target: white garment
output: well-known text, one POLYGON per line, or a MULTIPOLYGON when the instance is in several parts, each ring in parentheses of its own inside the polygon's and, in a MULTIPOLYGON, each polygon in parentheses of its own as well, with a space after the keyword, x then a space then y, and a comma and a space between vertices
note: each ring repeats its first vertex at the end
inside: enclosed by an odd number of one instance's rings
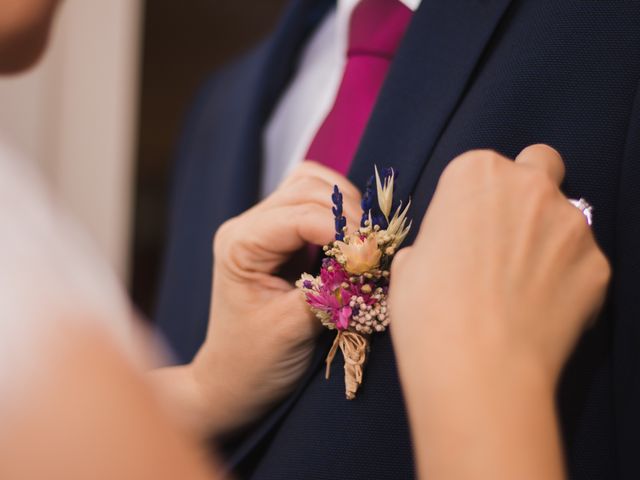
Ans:
MULTIPOLYGON (((287 174, 302 161, 317 131, 332 107, 339 88, 346 60, 349 21, 353 10, 360 0, 338 0, 336 9, 329 13, 313 34, 304 49, 295 76, 279 101, 266 127, 263 138, 264 150, 264 164, 261 182, 261 196, 266 196, 273 191, 287 174)), ((417 9, 422 0, 400 0, 413 11, 417 9)))
POLYGON ((34 375, 42 375, 51 359, 45 353, 52 337, 82 326, 97 327, 131 359, 137 363, 139 355, 133 331, 132 312, 125 295, 111 270, 93 249, 91 242, 75 224, 62 212, 54 198, 48 193, 32 165, 12 152, 0 142, 0 414, 7 413, 3 409, 10 393, 15 401, 22 388, 27 388, 34 375))

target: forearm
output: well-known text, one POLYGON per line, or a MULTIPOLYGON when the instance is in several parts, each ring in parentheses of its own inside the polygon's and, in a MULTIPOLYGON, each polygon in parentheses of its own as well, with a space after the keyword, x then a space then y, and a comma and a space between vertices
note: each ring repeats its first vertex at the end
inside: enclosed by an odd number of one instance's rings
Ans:
POLYGON ((187 428, 204 438, 215 438, 231 433, 240 428, 252 419, 253 412, 246 398, 236 394, 236 382, 243 381, 228 368, 222 368, 224 363, 216 360, 213 354, 203 350, 190 364, 179 366, 161 368, 150 372, 150 377, 171 413, 187 428))
POLYGON ((1 417, 3 427, 0 433, 0 478, 46 478, 50 480, 97 478, 115 478, 123 480, 168 479, 182 478, 205 479, 217 478, 208 467, 209 459, 194 439, 167 417, 165 408, 158 401, 145 379, 123 354, 121 348, 102 332, 78 328, 65 329, 62 325, 62 331, 48 332, 38 350, 41 360, 38 369, 17 384, 21 396, 3 396, 5 411, 11 415, 1 417))
POLYGON ((172 415, 185 427, 204 437, 211 435, 215 429, 211 426, 214 422, 210 419, 209 406, 200 387, 195 380, 191 364, 180 366, 161 368, 150 372, 150 378, 172 415))
POLYGON ((407 399, 415 442, 417 459, 421 476, 432 480, 489 478, 494 479, 564 479, 564 470, 553 396, 553 387, 534 370, 500 362, 491 363, 469 358, 449 365, 440 366, 450 374, 433 389, 427 381, 417 379, 407 391, 407 399))

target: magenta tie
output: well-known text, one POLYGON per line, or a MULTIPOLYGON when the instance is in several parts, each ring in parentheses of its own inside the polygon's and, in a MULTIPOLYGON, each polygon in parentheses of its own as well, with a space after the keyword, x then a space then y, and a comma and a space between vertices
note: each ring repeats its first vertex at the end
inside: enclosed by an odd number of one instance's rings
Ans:
POLYGON ((348 171, 393 58, 412 16, 412 11, 398 0, 361 0, 352 13, 350 25, 346 67, 333 107, 318 130, 305 157, 323 164, 343 174, 348 171))

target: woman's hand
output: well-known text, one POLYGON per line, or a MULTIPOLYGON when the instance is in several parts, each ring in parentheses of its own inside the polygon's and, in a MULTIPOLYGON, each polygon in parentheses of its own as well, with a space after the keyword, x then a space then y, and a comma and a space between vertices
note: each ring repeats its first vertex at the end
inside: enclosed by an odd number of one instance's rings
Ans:
POLYGON ((598 247, 583 214, 558 190, 565 170, 559 154, 549 146, 537 145, 523 150, 514 163, 492 151, 472 151, 458 157, 445 169, 414 246, 400 253, 393 263, 390 304, 393 316, 392 333, 418 448, 424 447, 427 456, 421 468, 434 479, 447 472, 460 474, 444 478, 468 478, 463 474, 473 472, 476 478, 554 478, 554 472, 562 472, 553 408, 553 392, 558 376, 580 333, 602 304, 610 273, 608 262, 598 247), (452 454, 461 451, 466 461, 452 454))
POLYGON ((335 234, 331 206, 331 193, 335 184, 343 191, 345 216, 352 219, 360 219, 360 193, 346 178, 316 163, 304 162, 270 197, 246 212, 222 225, 216 235, 214 243, 214 274, 209 329, 206 341, 191 365, 158 371, 157 375, 165 390, 191 422, 208 433, 220 434, 231 431, 256 419, 280 399, 289 393, 308 367, 314 347, 314 340, 322 327, 311 313, 303 297, 290 282, 278 275, 280 269, 302 248, 308 260, 317 250, 309 251, 309 244, 322 245, 330 242, 335 234))

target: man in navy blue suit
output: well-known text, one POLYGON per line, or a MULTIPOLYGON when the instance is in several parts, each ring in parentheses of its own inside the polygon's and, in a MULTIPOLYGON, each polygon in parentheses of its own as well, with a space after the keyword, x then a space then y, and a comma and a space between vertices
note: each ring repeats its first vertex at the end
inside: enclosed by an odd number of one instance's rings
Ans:
MULTIPOLYGON (((512 158, 527 145, 547 142, 562 153, 568 171, 562 190, 570 197, 586 197, 598 213, 593 232, 613 267, 614 278, 610 296, 596 327, 585 333, 567 368, 559 388, 558 401, 568 466, 572 478, 640 478, 640 465, 636 454, 640 433, 640 196, 640 2, 607 0, 402 0, 403 7, 413 12, 407 29, 384 72, 379 91, 354 145, 347 177, 362 189, 375 164, 396 166, 401 172, 399 197, 413 197, 412 218, 421 219, 428 206, 441 172, 454 157, 470 149, 490 148, 512 158)), ((200 92, 182 138, 176 167, 171 229, 157 319, 181 362, 190 361, 205 338, 208 318, 211 271, 211 238, 221 223, 243 211, 271 192, 288 171, 307 155, 338 102, 350 62, 345 58, 356 0, 297 0, 290 6, 273 35, 238 61, 215 74, 200 92)), ((411 443, 390 339, 385 333, 375 339, 363 389, 355 401, 346 402, 339 377, 325 382, 321 361, 332 339, 327 334, 318 339, 318 358, 293 394, 247 432, 242 432, 229 447, 229 462, 243 478, 381 478, 403 479, 415 476, 411 443)))

